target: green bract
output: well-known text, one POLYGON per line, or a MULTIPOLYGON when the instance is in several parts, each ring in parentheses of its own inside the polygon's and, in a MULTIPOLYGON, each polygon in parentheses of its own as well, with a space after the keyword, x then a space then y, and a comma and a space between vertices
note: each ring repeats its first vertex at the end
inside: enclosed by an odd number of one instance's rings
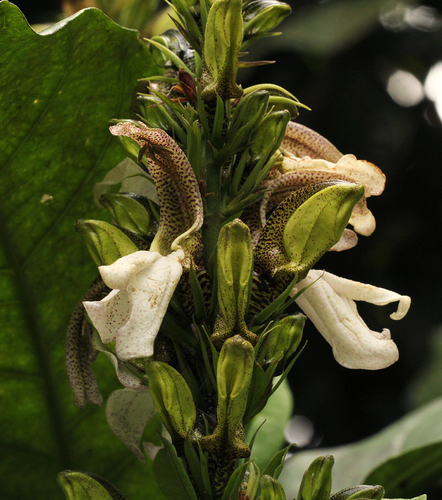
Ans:
POLYGON ((125 234, 113 225, 103 221, 93 220, 79 220, 76 225, 77 230, 85 239, 87 247, 92 257, 97 265, 110 265, 123 256, 136 252, 139 248, 125 234))

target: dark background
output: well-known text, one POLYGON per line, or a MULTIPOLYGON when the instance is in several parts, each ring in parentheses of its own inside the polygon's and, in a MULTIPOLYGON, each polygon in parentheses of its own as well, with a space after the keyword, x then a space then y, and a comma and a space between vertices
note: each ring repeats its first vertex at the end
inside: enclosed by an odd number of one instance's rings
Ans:
MULTIPOLYGON (((416 105, 406 107, 395 102, 387 90, 388 78, 398 69, 410 72, 423 84, 432 66, 442 59, 442 7, 440 1, 413 2, 408 13, 415 12, 411 19, 403 11, 381 23, 377 14, 372 22, 366 22, 375 3, 380 13, 389 2, 358 0, 292 1, 293 15, 280 27, 285 35, 260 42, 250 58, 276 59, 276 64, 241 73, 243 86, 264 82, 274 83, 283 86, 311 108, 311 112, 302 110, 298 121, 316 130, 333 142, 341 152, 354 154, 379 166, 387 176, 387 188, 381 197, 369 199, 369 206, 377 219, 377 230, 368 238, 361 237, 356 248, 340 254, 327 254, 319 265, 341 276, 390 289, 412 297, 412 307, 407 317, 398 323, 388 318, 394 307, 360 306, 360 310, 370 327, 379 331, 384 327, 390 328, 400 351, 400 360, 394 366, 378 372, 354 371, 340 367, 334 360, 329 346, 309 323, 306 329, 307 347, 293 369, 290 380, 295 396, 295 412, 309 418, 314 425, 315 437, 311 443, 331 446, 352 442, 374 433, 400 417, 418 403, 410 395, 410 384, 424 372, 431 356, 431 341, 441 321, 442 286, 441 243, 441 182, 442 124, 433 101, 426 96, 416 105), (329 42, 324 35, 329 32, 341 35, 329 42), (426 15, 427 22, 416 22, 418 12, 426 15), (327 11, 326 22, 318 24, 318 19, 327 11), (321 46, 310 41, 325 38, 321 46)), ((31 24, 54 19, 60 12, 59 1, 15 2, 23 11, 31 24)), ((442 380, 432 388, 433 395, 442 394, 442 380)))

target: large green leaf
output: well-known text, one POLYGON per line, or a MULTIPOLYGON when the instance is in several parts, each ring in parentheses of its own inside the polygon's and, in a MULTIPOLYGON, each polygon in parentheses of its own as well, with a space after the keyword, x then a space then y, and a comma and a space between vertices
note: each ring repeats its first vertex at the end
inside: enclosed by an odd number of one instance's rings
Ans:
POLYGON ((335 492, 346 487, 361 484, 380 484, 385 487, 387 497, 408 497, 424 493, 425 488, 442 476, 442 397, 428 405, 406 416, 377 434, 365 440, 349 445, 333 448, 311 450, 294 454, 287 462, 280 477, 288 498, 296 495, 303 473, 316 457, 330 454, 335 457, 335 465, 333 471, 333 491, 335 492))
MULTIPOLYGON (((128 117, 138 78, 151 75, 156 71, 148 51, 136 32, 121 28, 96 9, 85 10, 40 34, 32 30, 17 7, 6 1, 0 1, 0 121, 2 128, 0 139, 0 313, 1 317, 0 346, 0 495, 1 499, 60 498, 64 497, 55 482, 56 473, 64 469, 80 469, 99 474, 112 482, 130 498, 161 497, 152 478, 150 466, 143 468, 110 431, 106 423, 103 408, 90 407, 80 410, 75 408, 64 366, 64 341, 66 326, 73 307, 96 275, 96 268, 88 256, 80 236, 75 232, 74 224, 79 217, 102 218, 105 214, 93 204, 92 186, 124 157, 117 143, 107 130, 108 119, 128 117)), ((115 387, 115 375, 106 360, 98 360, 96 368, 102 390, 105 396, 115 387)))

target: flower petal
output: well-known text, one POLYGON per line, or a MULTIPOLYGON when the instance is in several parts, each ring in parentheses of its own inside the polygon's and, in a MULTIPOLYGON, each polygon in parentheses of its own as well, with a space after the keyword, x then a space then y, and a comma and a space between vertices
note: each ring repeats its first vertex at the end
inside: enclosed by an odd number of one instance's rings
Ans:
MULTIPOLYGON (((172 250, 184 245, 183 239, 198 239, 197 232, 203 224, 203 206, 197 178, 187 157, 178 145, 164 130, 147 127, 143 122, 134 122, 124 121, 110 127, 111 134, 118 136, 126 136, 136 141, 141 148, 141 153, 146 155, 148 162, 148 170, 154 181, 157 190, 161 211, 159 227, 151 248, 165 255, 172 250)), ((199 243, 190 241, 192 247, 199 243)))
MULTIPOLYGON (((397 311, 389 316, 395 320, 401 320, 407 313, 411 303, 411 298, 386 289, 373 286, 374 285, 365 284, 342 278, 327 272, 323 272, 322 279, 328 283, 334 290, 339 295, 353 300, 362 301, 377 305, 386 305, 393 302, 399 302, 397 311)), ((322 274, 320 270, 313 273, 322 274)))
POLYGON ((107 420, 112 430, 116 435, 137 457, 144 465, 145 459, 141 450, 140 445, 143 432, 148 422, 156 411, 151 397, 147 387, 141 391, 133 391, 129 389, 125 389, 114 391, 109 397, 106 406, 106 414, 107 420))
POLYGON ((112 290, 105 298, 100 301, 84 301, 83 304, 86 311, 94 326, 100 335, 102 342, 107 344, 116 340, 120 328, 128 321, 130 312, 129 298, 125 290, 112 290))
POLYGON ((280 148, 284 153, 287 152, 298 157, 308 156, 312 158, 321 158, 330 161, 337 162, 343 155, 326 139, 318 133, 307 127, 296 122, 292 121, 288 123, 285 136, 281 144, 280 148))
POLYGON ((332 347, 335 358, 341 365, 348 368, 376 370, 391 366, 398 358, 398 350, 391 338, 389 330, 385 329, 381 332, 375 332, 369 329, 358 313, 353 299, 358 300, 366 300, 372 303, 380 305, 387 304, 394 301, 399 301, 398 312, 393 315, 394 319, 399 319, 405 315, 409 305, 410 299, 390 291, 340 278, 325 272, 315 270, 311 270, 306 278, 297 284, 291 295, 308 286, 296 300, 298 304, 304 312, 312 321, 318 330, 332 347))
POLYGON ((116 339, 116 350, 118 358, 124 361, 135 358, 152 356, 154 341, 157 334, 170 301, 183 271, 182 262, 185 254, 181 249, 169 255, 156 260, 149 266, 133 276, 129 283, 127 291, 131 308, 129 321, 121 327, 116 339))
POLYGON ((122 257, 109 266, 100 266, 99 270, 104 282, 112 289, 124 289, 128 286, 131 278, 143 269, 150 266, 154 262, 162 257, 158 252, 144 251, 138 251, 122 257))

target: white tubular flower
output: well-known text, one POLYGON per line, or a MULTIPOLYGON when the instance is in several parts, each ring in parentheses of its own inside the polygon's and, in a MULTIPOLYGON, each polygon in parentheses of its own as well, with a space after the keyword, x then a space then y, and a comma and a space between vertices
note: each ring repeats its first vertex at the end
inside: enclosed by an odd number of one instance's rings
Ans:
POLYGON ((152 356, 155 337, 158 332, 169 303, 183 271, 181 263, 184 258, 184 252, 180 249, 164 257, 159 252, 143 251, 134 252, 119 259, 111 265, 99 267, 100 274, 107 286, 113 289, 109 295, 100 301, 83 303, 86 310, 103 343, 108 344, 116 341, 116 355, 120 360, 125 361, 136 358, 152 356))
POLYGON ((399 356, 397 347, 391 339, 390 330, 384 329, 381 333, 370 330, 358 313, 354 300, 360 300, 378 305, 385 305, 395 301, 399 302, 397 311, 389 316, 395 320, 401 319, 407 314, 411 300, 409 296, 403 296, 388 290, 338 277, 332 274, 318 270, 310 270, 306 278, 298 283, 291 294, 294 295, 305 287, 309 286, 296 300, 298 305, 314 324, 318 330, 332 347, 335 359, 345 368, 375 370, 385 368, 396 362, 399 356))

